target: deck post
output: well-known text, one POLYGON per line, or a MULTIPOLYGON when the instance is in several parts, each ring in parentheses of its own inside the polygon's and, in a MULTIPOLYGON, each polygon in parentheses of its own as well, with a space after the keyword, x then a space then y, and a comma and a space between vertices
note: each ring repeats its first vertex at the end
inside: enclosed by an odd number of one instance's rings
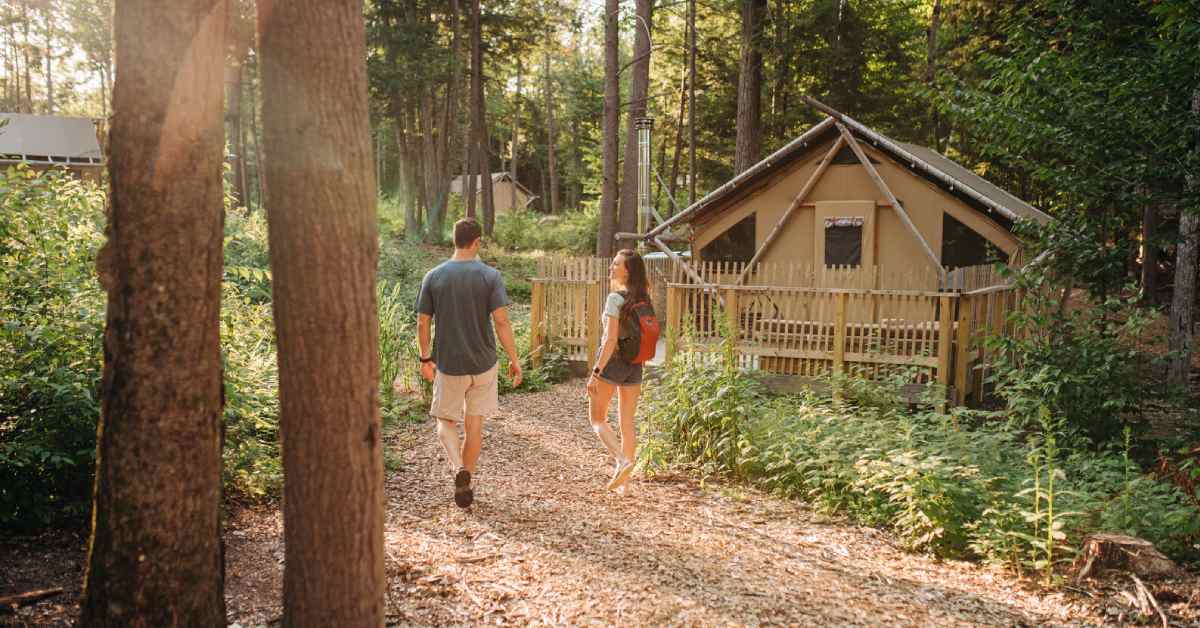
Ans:
POLYGON ((740 338, 738 304, 738 294, 736 290, 732 288, 723 289, 725 302, 723 307, 726 318, 728 339, 732 341, 736 347, 740 338))
POLYGON ((950 383, 951 340, 953 332, 953 315, 952 308, 954 297, 950 295, 942 295, 940 299, 940 311, 938 333, 938 357, 937 378, 938 382, 948 387, 950 383))
POLYGON ((672 359, 680 338, 682 319, 682 307, 683 290, 676 285, 667 285, 667 338, 665 362, 669 363, 672 359))
POLYGON ((532 283, 529 348, 529 352, 532 368, 540 367, 543 360, 545 337, 545 317, 546 283, 535 279, 532 283))
POLYGON ((845 374, 845 349, 847 333, 847 313, 848 293, 840 292, 835 294, 835 318, 833 334, 833 372, 835 376, 845 374))
POLYGON ((970 347, 971 343, 970 332, 971 323, 973 319, 972 311, 973 299, 962 294, 959 298, 959 310, 957 320, 956 340, 957 348, 954 365, 956 394, 955 399, 957 405, 964 405, 968 394, 968 378, 970 371, 970 347))

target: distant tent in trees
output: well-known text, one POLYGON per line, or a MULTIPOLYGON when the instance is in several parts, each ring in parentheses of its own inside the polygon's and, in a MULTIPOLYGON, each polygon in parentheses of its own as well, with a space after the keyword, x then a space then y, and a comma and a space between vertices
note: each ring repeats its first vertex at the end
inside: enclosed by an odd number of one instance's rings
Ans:
POLYGON ((35 170, 43 170, 54 167, 62 167, 82 178, 98 181, 105 163, 98 139, 96 126, 93 120, 87 118, 6 113, 0 113, 0 169, 19 163, 25 163, 35 170))
MULTIPOLYGON (((513 211, 527 208, 537 197, 528 188, 512 178, 508 172, 496 172, 491 174, 493 197, 497 215, 507 214, 513 211)), ((450 193, 462 196, 464 192, 464 187, 469 187, 469 179, 461 175, 452 180, 450 186, 450 193)), ((477 197, 482 196, 482 187, 476 174, 474 189, 477 197)), ((477 202, 483 202, 476 198, 477 202)))

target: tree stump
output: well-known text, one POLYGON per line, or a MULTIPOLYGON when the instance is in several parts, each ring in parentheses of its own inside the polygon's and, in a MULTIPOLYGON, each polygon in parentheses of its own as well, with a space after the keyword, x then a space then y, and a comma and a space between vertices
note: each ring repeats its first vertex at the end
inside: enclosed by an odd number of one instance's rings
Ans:
POLYGON ((1081 551, 1073 566, 1077 583, 1088 577, 1107 569, 1114 569, 1135 574, 1143 578, 1157 578, 1177 576, 1180 572, 1176 564, 1160 552, 1149 542, 1139 538, 1119 534, 1100 533, 1087 536, 1084 540, 1081 551))

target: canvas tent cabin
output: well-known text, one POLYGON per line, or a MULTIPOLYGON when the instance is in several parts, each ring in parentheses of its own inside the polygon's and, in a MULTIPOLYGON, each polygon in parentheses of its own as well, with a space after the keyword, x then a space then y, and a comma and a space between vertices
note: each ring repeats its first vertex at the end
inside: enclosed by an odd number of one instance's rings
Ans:
MULTIPOLYGON (((757 264, 741 281, 755 283, 755 274, 762 265, 810 266, 819 275, 829 266, 871 273, 874 285, 844 285, 839 287, 938 289, 955 287, 955 269, 984 266, 997 259, 1018 265, 1023 261, 1020 241, 1012 232, 1016 220, 1049 221, 1045 214, 942 155, 921 146, 894 141, 830 109, 831 115, 790 143, 693 204, 669 222, 690 224, 692 257, 702 266, 706 263, 757 264), (870 164, 861 163, 859 150, 870 164)), ((791 273, 779 280, 786 284, 812 280, 811 274, 791 273)))
MULTIPOLYGON (((537 197, 527 188, 519 182, 515 180, 506 172, 497 172, 491 174, 494 204, 497 215, 502 215, 510 212, 514 209, 525 209, 537 197)), ((463 174, 451 180, 450 193, 462 196, 468 180, 463 174)), ((482 195, 481 188, 478 184, 478 174, 476 188, 477 203, 482 203, 482 195)))
POLYGON ((62 167, 85 179, 98 181, 105 165, 94 122, 87 118, 50 116, 9 113, 0 113, 0 169, 20 163, 24 163, 39 171, 54 167, 62 167))

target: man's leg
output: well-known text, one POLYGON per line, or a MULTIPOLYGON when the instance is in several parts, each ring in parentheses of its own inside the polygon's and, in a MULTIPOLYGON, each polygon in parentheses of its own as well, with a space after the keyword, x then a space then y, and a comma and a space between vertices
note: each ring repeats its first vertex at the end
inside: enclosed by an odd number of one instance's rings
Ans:
POLYGON ((438 437, 446 452, 447 461, 453 473, 463 466, 463 459, 459 440, 457 427, 454 421, 444 419, 438 419, 437 432, 438 437))
POLYGON ((461 453, 461 466, 465 467, 472 475, 476 473, 477 463, 481 452, 482 440, 482 417, 477 415, 466 415, 464 425, 464 440, 461 453))

